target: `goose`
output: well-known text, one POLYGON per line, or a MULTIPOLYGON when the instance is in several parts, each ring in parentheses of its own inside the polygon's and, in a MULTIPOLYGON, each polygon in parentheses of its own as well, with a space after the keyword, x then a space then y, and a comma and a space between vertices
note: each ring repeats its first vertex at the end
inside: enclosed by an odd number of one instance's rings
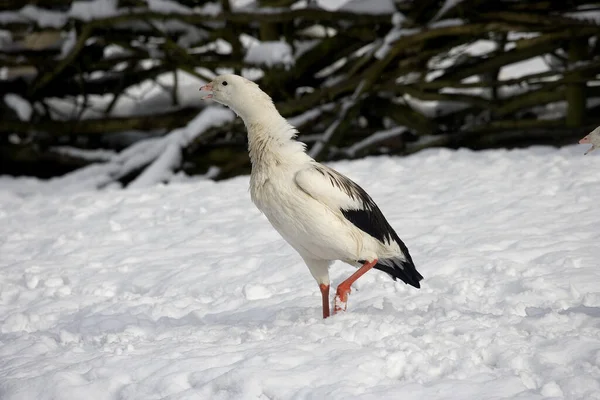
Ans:
POLYGON ((590 153, 599 147, 600 147, 600 126, 599 126, 583 138, 579 140, 580 145, 581 144, 592 144, 592 147, 585 152, 584 155, 586 155, 590 153))
POLYGON ((230 108, 243 120, 248 134, 248 147, 251 164, 250 193, 253 202, 280 235, 299 253, 319 286, 322 297, 322 316, 327 319, 330 315, 329 291, 330 287, 329 268, 337 259, 358 268, 352 275, 338 285, 334 301, 334 314, 345 311, 352 284, 371 269, 379 270, 416 288, 420 288, 420 282, 423 278, 416 268, 407 247, 388 222, 376 204, 363 188, 347 177, 333 169, 316 161, 307 154, 305 145, 295 139, 298 132, 277 110, 272 100, 256 83, 235 74, 225 74, 216 77, 209 83, 199 89, 207 94, 201 99, 210 99, 230 108))

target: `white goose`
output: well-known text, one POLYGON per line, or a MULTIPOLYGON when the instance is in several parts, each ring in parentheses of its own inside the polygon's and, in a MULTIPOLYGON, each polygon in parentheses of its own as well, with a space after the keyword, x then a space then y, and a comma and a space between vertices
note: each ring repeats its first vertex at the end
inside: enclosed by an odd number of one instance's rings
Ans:
POLYGON ((305 145, 295 140, 297 130, 280 115, 269 96, 260 89, 255 83, 237 75, 228 74, 219 76, 199 90, 209 92, 204 98, 210 98, 230 108, 242 118, 248 131, 249 151, 252 167, 250 182, 251 198, 259 210, 263 212, 272 225, 291 246, 301 255, 320 288, 322 294, 323 318, 330 316, 329 301, 330 278, 328 270, 333 261, 339 260, 360 268, 338 286, 335 299, 334 313, 346 310, 347 299, 352 284, 361 276, 373 267, 417 288, 422 277, 416 269, 407 248, 390 225, 369 195, 359 186, 348 178, 334 170, 317 162, 305 153, 305 145))
POLYGON ((592 147, 585 152, 584 155, 586 155, 590 153, 600 147, 600 126, 599 126, 579 141, 580 144, 592 144, 592 147))

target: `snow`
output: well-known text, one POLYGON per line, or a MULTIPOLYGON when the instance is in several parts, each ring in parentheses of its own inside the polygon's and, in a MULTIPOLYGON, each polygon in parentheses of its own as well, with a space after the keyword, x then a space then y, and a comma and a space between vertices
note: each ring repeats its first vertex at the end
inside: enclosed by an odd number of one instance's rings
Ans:
POLYGON ((109 161, 118 155, 112 150, 97 149, 91 150, 81 149, 76 147, 66 146, 56 146, 51 148, 54 152, 66 155, 89 160, 96 161, 109 161))
POLYGON ((256 0, 230 0, 230 5, 232 10, 241 10, 247 8, 251 8, 251 7, 256 5, 256 0))
POLYGON ((408 36, 419 33, 420 29, 416 28, 404 29, 403 25, 407 18, 400 12, 395 12, 392 17, 393 26, 383 39, 383 42, 377 51, 376 49, 375 56, 377 59, 381 59, 385 58, 391 49, 393 43, 400 39, 404 36, 408 36))
POLYGON ((117 8, 118 0, 92 0, 90 1, 76 1, 72 3, 68 15, 71 17, 85 21, 89 21, 102 18, 110 17, 118 15, 120 11, 117 8))
POLYGON ((597 10, 581 10, 564 14, 566 15, 564 16, 579 20, 583 20, 591 23, 596 24, 600 23, 600 12, 597 10))
POLYGON ((0 23, 4 25, 10 24, 13 23, 20 23, 27 22, 25 18, 20 13, 12 11, 3 11, 5 12, 0 12, 0 23))
POLYGON ((174 1, 168 0, 148 0, 148 6, 150 10, 161 13, 191 14, 192 10, 188 7, 174 1))
POLYGON ((339 8, 339 11, 353 12, 355 13, 377 15, 388 15, 393 14, 396 10, 396 6, 392 0, 371 0, 367 2, 363 0, 352 0, 339 8))
POLYGON ((61 45, 61 50, 59 58, 62 59, 66 58, 71 52, 77 41, 77 34, 75 29, 71 29, 65 36, 63 41, 61 45))
POLYGON ((507 65, 501 68, 499 75, 499 80, 506 80, 519 78, 527 75, 531 75, 550 71, 550 68, 542 56, 538 56, 527 60, 507 65))
POLYGON ((331 77, 334 73, 345 65, 348 61, 348 57, 342 57, 331 64, 322 69, 315 74, 315 77, 319 78, 319 79, 327 77, 332 78, 325 81, 328 83, 324 86, 331 86, 337 83, 343 77, 331 77))
MULTIPOLYGON (((425 81, 430 82, 444 75, 449 67, 455 67, 468 61, 469 61, 469 57, 482 57, 488 55, 497 50, 498 44, 493 41, 480 39, 468 44, 464 44, 454 47, 447 51, 434 56, 429 60, 428 64, 429 72, 426 74, 425 81)), ((439 23, 445 23, 452 20, 444 20, 439 23)), ((474 77, 469 78, 474 79, 474 77)))
POLYGON ((439 21, 431 22, 433 23, 428 24, 428 28, 431 29, 437 29, 464 25, 465 21, 459 18, 455 18, 453 19, 446 19, 439 21))
POLYGON ((408 129, 404 127, 395 127, 390 129, 375 132, 364 139, 360 141, 355 143, 351 146, 346 149, 345 152, 348 156, 353 157, 357 154, 356 153, 367 147, 382 141, 390 139, 399 136, 408 129))
POLYGON ((450 10, 454 8, 461 3, 462 3, 463 0, 445 0, 444 4, 443 5, 438 11, 432 20, 436 21, 443 17, 450 10))
POLYGON ((16 94, 12 93, 4 94, 4 101, 6 105, 7 105, 15 111, 20 120, 25 121, 29 120, 32 114, 33 110, 31 104, 20 96, 16 94))
POLYGON ((198 6, 194 7, 194 12, 196 13, 203 14, 209 16, 215 16, 222 12, 221 4, 219 3, 208 2, 198 6))
POLYGON ((479 39, 470 44, 466 45, 463 51, 471 56, 476 57, 483 56, 491 53, 497 50, 498 46, 497 42, 491 40, 479 39))
POLYGON ((428 118, 433 118, 441 116, 467 108, 469 105, 466 103, 454 101, 445 101, 423 100, 419 99, 408 94, 403 94, 401 97, 402 101, 420 113, 428 118))
POLYGON ((60 28, 65 24, 67 20, 67 16, 61 12, 53 11, 37 7, 33 5, 28 5, 20 9, 18 14, 27 20, 35 20, 40 27, 60 28))
POLYGON ((320 155, 324 148, 326 143, 329 143, 336 132, 339 126, 345 119, 349 110, 355 105, 362 92, 365 82, 363 79, 358 85, 350 98, 341 99, 341 105, 339 110, 337 113, 338 117, 333 121, 321 136, 321 139, 316 141, 308 152, 311 157, 315 158, 320 155))
POLYGON ((12 32, 5 30, 0 29, 0 48, 4 48, 9 45, 12 44, 13 38, 12 32))
MULTIPOLYGON (((63 193, 74 193, 85 190, 119 187, 114 181, 122 178, 140 169, 146 167, 142 173, 129 183, 129 188, 140 188, 150 186, 163 182, 177 181, 176 169, 180 166, 181 153, 191 142, 199 137, 212 127, 232 121, 235 115, 230 110, 220 107, 206 107, 184 127, 176 129, 163 137, 156 137, 140 140, 117 154, 89 152, 79 153, 59 148, 55 150, 77 157, 83 157, 105 162, 89 165, 62 176, 54 178, 42 184, 34 181, 27 180, 25 185, 18 187, 17 192, 23 195, 28 195, 36 191, 41 193, 50 194, 59 191, 63 193)), ((12 188, 16 185, 14 181, 7 180, 12 188)))
MULTIPOLYGON (((19 22, 29 22, 34 21, 40 27, 61 28, 68 22, 69 18, 75 18, 85 21, 118 15, 117 4, 117 0, 80 0, 72 3, 69 11, 65 12, 54 11, 37 7, 34 5, 27 5, 17 11, 10 11, 0 12, 0 22, 4 23, 19 22)), ((158 2, 164 3, 168 0, 150 0, 155 3, 158 2)))
MULTIPOLYGON (((600 158, 594 153, 584 158, 585 146, 572 146, 558 150, 540 147, 513 151, 428 150, 407 158, 380 157, 332 164, 366 188, 408 245, 425 279, 421 291, 396 282, 374 270, 358 281, 351 295, 348 312, 322 321, 319 289, 299 256, 278 235, 249 201, 247 176, 221 182, 198 180, 139 189, 19 194, 19 186, 31 188, 32 180, 0 179, 0 396, 3 400, 140 399, 534 399, 600 399, 600 246, 599 174, 600 158)), ((354 270, 338 262, 331 269, 335 285, 354 270)))
POLYGON ((302 126, 311 121, 319 117, 323 112, 327 112, 331 111, 335 109, 335 103, 327 103, 318 107, 309 110, 298 115, 288 118, 288 122, 294 127, 298 127, 302 126))
POLYGON ((341 8, 346 4, 350 2, 352 0, 318 0, 314 1, 310 4, 314 4, 315 1, 317 3, 316 4, 319 8, 323 8, 327 10, 337 10, 341 8))
POLYGON ((173 175, 173 171, 181 164, 182 152, 191 142, 211 127, 220 125, 226 122, 233 120, 234 116, 230 110, 219 107, 220 108, 207 108, 200 113, 184 127, 177 129, 153 143, 160 153, 145 171, 131 183, 129 187, 134 188, 149 186, 167 180, 173 175))
MULTIPOLYGON (((175 83, 173 72, 158 75, 157 80, 146 80, 137 85, 130 86, 123 95, 118 98, 110 114, 112 116, 150 115, 156 112, 163 112, 173 106, 173 87, 175 83)), ((188 107, 198 107, 204 105, 198 94, 198 88, 207 82, 184 71, 177 70, 177 79, 176 102, 181 108, 188 107)), ((82 95, 74 99, 50 98, 48 102, 56 112, 53 116, 60 119, 63 115, 76 115, 80 107, 79 102, 85 101, 82 95)), ((82 119, 97 118, 104 116, 103 112, 114 98, 112 94, 89 96, 88 102, 91 106, 81 115, 82 119)), ((109 51, 115 55, 117 52, 114 48, 109 51)), ((147 64, 147 68, 153 65, 147 64)))
POLYGON ((401 39, 402 37, 409 36, 419 33, 420 29, 416 28, 406 29, 402 29, 395 27, 390 30, 390 31, 384 38, 382 46, 375 52, 375 56, 377 59, 381 59, 385 58, 388 54, 392 47, 392 44, 401 39))
POLYGON ((294 63, 294 59, 292 55, 293 50, 289 44, 283 41, 265 41, 251 46, 248 49, 244 59, 244 62, 251 64, 272 67, 278 65, 282 65, 286 67, 291 67, 294 63))

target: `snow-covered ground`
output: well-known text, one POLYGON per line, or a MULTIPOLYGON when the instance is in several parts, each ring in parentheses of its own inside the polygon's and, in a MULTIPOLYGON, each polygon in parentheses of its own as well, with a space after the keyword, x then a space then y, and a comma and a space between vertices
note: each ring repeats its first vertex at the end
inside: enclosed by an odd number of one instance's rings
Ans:
MULTIPOLYGON (((395 282, 376 270, 357 281, 346 313, 322 321, 319 289, 299 257, 276 233, 249 201, 247 176, 220 183, 195 180, 148 188, 91 192, 31 194, 31 183, 0 178, 0 400, 216 399, 600 399, 600 153, 583 156, 586 146, 572 146, 559 150, 547 148, 484 152, 429 150, 407 158, 376 158, 332 164, 366 187, 410 249, 424 279, 421 291, 395 282)), ((352 272, 352 268, 337 262, 331 270, 336 284, 352 272)))

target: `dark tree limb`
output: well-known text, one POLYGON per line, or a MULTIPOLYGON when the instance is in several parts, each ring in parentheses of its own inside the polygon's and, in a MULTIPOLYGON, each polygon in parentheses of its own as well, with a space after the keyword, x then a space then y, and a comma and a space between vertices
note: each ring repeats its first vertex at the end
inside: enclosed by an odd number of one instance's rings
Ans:
POLYGON ((71 120, 65 121, 43 120, 32 123, 25 121, 3 121, 0 125, 0 134, 19 133, 36 133, 43 132, 49 135, 56 136, 71 134, 86 135, 99 135, 115 133, 133 130, 147 131, 166 130, 173 129, 184 124, 192 118, 198 113, 197 109, 188 108, 161 114, 155 114, 144 116, 122 117, 117 117, 97 119, 71 120))

